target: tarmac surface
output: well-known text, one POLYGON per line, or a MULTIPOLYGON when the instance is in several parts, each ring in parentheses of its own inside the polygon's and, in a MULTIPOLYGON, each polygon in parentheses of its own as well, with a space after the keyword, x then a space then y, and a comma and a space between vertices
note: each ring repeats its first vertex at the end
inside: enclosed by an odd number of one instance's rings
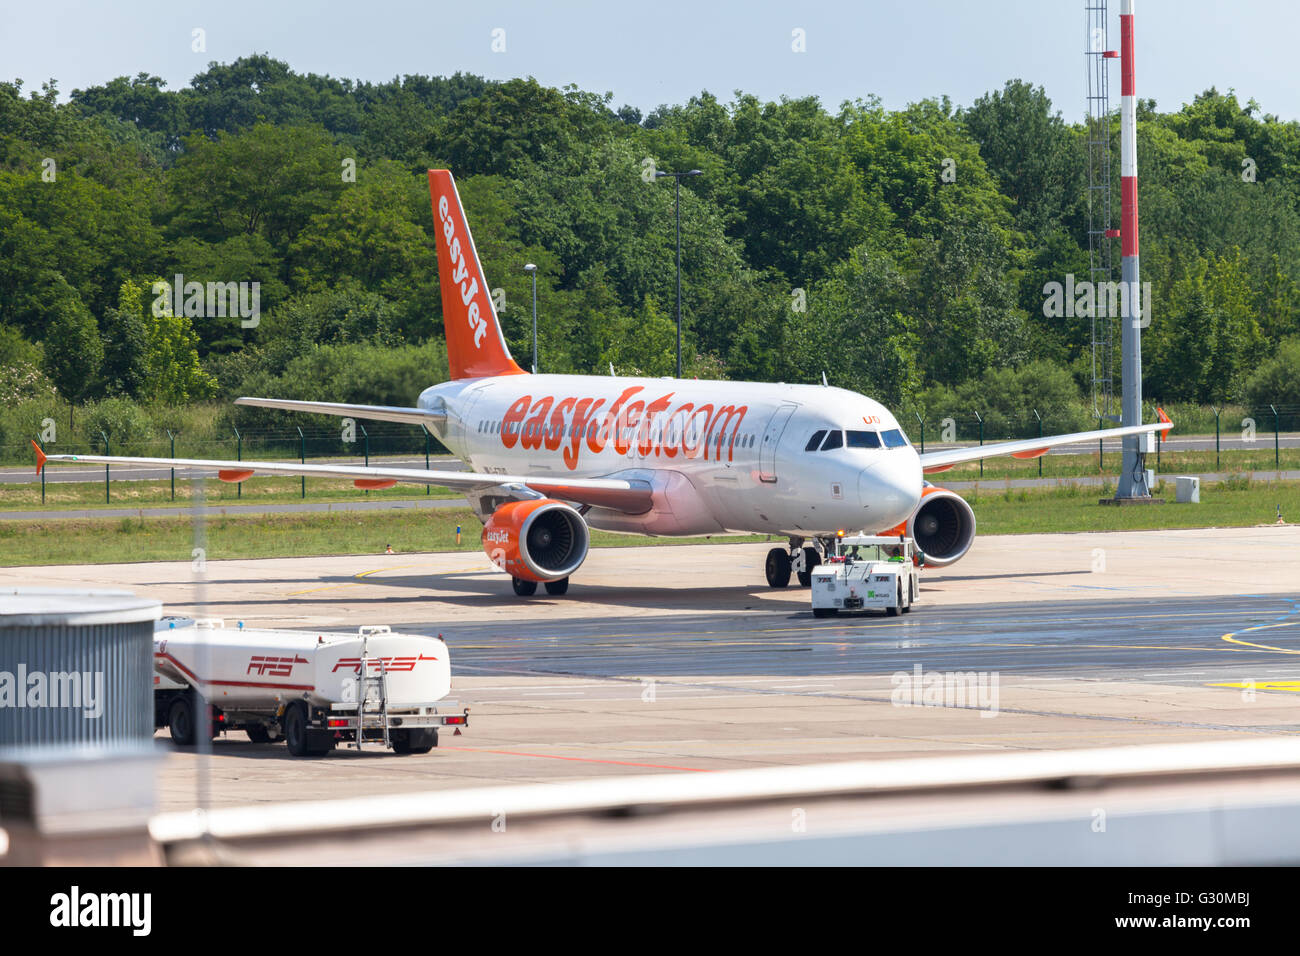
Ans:
POLYGON ((565 597, 516 598, 484 556, 433 554, 212 562, 197 581, 189 563, 0 569, 0 585, 124 587, 164 601, 166 613, 215 615, 247 624, 345 631, 370 622, 445 637, 452 651, 454 698, 471 709, 471 726, 427 756, 399 757, 372 746, 315 760, 290 758, 282 745, 255 745, 234 731, 215 741, 212 756, 175 750, 161 731, 160 810, 662 772, 673 773, 907 756, 1294 735, 1300 728, 1300 528, 1268 526, 1252 529, 983 537, 963 562, 924 573, 921 601, 909 616, 812 619, 803 589, 773 590, 760 583, 767 545, 731 544, 594 550, 565 597))

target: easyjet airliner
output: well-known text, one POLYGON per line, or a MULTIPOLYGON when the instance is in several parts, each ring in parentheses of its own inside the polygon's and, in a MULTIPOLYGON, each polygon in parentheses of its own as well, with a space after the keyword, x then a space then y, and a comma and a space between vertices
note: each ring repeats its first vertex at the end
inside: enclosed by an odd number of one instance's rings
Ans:
POLYGON ((45 454, 37 447, 38 470, 48 461, 156 464, 214 473, 222 481, 238 482, 260 473, 352 478, 358 488, 384 488, 406 481, 461 489, 483 523, 482 544, 495 563, 512 577, 515 594, 531 595, 542 582, 550 594, 563 594, 588 553, 590 528, 666 536, 743 532, 782 535, 789 545, 771 549, 765 562, 768 585, 784 588, 793 573, 805 587, 819 555, 840 529, 910 535, 930 566, 959 561, 974 541, 976 522, 971 507, 955 493, 930 485, 923 476, 963 462, 998 455, 1033 458, 1058 445, 1155 432, 1172 426, 1161 412, 1161 423, 918 454, 893 415, 877 401, 845 389, 811 385, 525 373, 507 348, 452 175, 444 169, 429 174, 450 379, 423 391, 414 408, 243 397, 237 404, 424 425, 470 469, 466 472, 340 465, 45 454))

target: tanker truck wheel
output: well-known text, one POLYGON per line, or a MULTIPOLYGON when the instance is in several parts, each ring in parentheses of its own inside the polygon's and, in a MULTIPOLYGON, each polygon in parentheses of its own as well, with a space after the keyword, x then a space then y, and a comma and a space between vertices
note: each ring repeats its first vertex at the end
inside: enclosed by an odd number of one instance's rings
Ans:
POLYGON ((299 700, 288 706, 283 719, 283 731, 286 744, 291 755, 296 756, 321 756, 327 754, 333 747, 333 740, 328 731, 316 730, 308 726, 306 705, 299 700))
POLYGON ((200 714, 210 715, 209 736, 215 738, 220 732, 220 724, 215 720, 211 720, 210 710, 196 692, 192 689, 176 696, 169 709, 168 724, 171 739, 179 746, 193 746, 196 741, 196 732, 200 714))
POLYGON ((169 732, 173 742, 179 746, 188 747, 195 743, 195 711, 193 695, 187 692, 175 697, 169 710, 168 721, 169 732))
POLYGON ((410 730, 393 730, 390 735, 390 741, 394 753, 401 755, 414 754, 427 754, 437 745, 438 737, 437 728, 418 728, 410 730))
POLYGON ((244 729, 251 742, 259 744, 269 743, 272 740, 269 732, 265 724, 247 724, 244 729))

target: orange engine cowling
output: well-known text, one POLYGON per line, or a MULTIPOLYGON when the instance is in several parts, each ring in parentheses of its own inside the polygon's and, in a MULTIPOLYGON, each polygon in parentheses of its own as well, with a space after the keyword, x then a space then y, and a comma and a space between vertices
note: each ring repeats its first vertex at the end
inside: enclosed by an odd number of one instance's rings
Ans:
POLYGON ((553 499, 538 499, 505 503, 493 513, 485 524, 482 534, 483 549, 495 564, 516 578, 537 582, 549 582, 566 578, 581 566, 589 550, 589 533, 585 520, 573 507, 553 499))
POLYGON ((925 565, 939 567, 955 563, 969 550, 975 538, 976 524, 974 512, 966 501, 955 493, 946 489, 928 485, 923 489, 921 502, 910 518, 903 524, 881 533, 891 535, 905 534, 914 540, 918 549, 925 555, 925 565))

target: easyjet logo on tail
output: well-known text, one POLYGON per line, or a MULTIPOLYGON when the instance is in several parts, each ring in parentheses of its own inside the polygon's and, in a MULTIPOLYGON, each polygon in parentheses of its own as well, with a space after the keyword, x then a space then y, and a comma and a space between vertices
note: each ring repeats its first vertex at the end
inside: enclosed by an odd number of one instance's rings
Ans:
POLYGON ((430 193, 437 234, 436 243, 439 277, 450 372, 453 379, 519 374, 523 372, 510 356, 497 325, 488 289, 452 175, 448 170, 429 170, 430 193))
POLYGON ((467 308, 466 318, 473 333, 473 341, 476 348, 480 347, 482 339, 487 330, 487 322, 482 318, 480 305, 476 298, 478 291, 477 278, 469 275, 468 269, 459 238, 455 233, 455 224, 449 213, 449 204, 445 194, 438 198, 438 214, 442 227, 444 239, 452 267, 452 281, 457 284, 462 302, 467 308))
POLYGON ((618 455, 626 455, 634 447, 641 458, 710 458, 734 460, 734 447, 748 406, 699 404, 687 401, 674 404, 672 391, 650 401, 638 395, 645 390, 642 386, 630 386, 606 409, 606 399, 567 397, 557 401, 555 397, 523 395, 509 406, 501 421, 500 438, 503 447, 558 450, 563 446, 562 458, 567 468, 575 471, 584 448, 597 455, 610 445, 618 455))

